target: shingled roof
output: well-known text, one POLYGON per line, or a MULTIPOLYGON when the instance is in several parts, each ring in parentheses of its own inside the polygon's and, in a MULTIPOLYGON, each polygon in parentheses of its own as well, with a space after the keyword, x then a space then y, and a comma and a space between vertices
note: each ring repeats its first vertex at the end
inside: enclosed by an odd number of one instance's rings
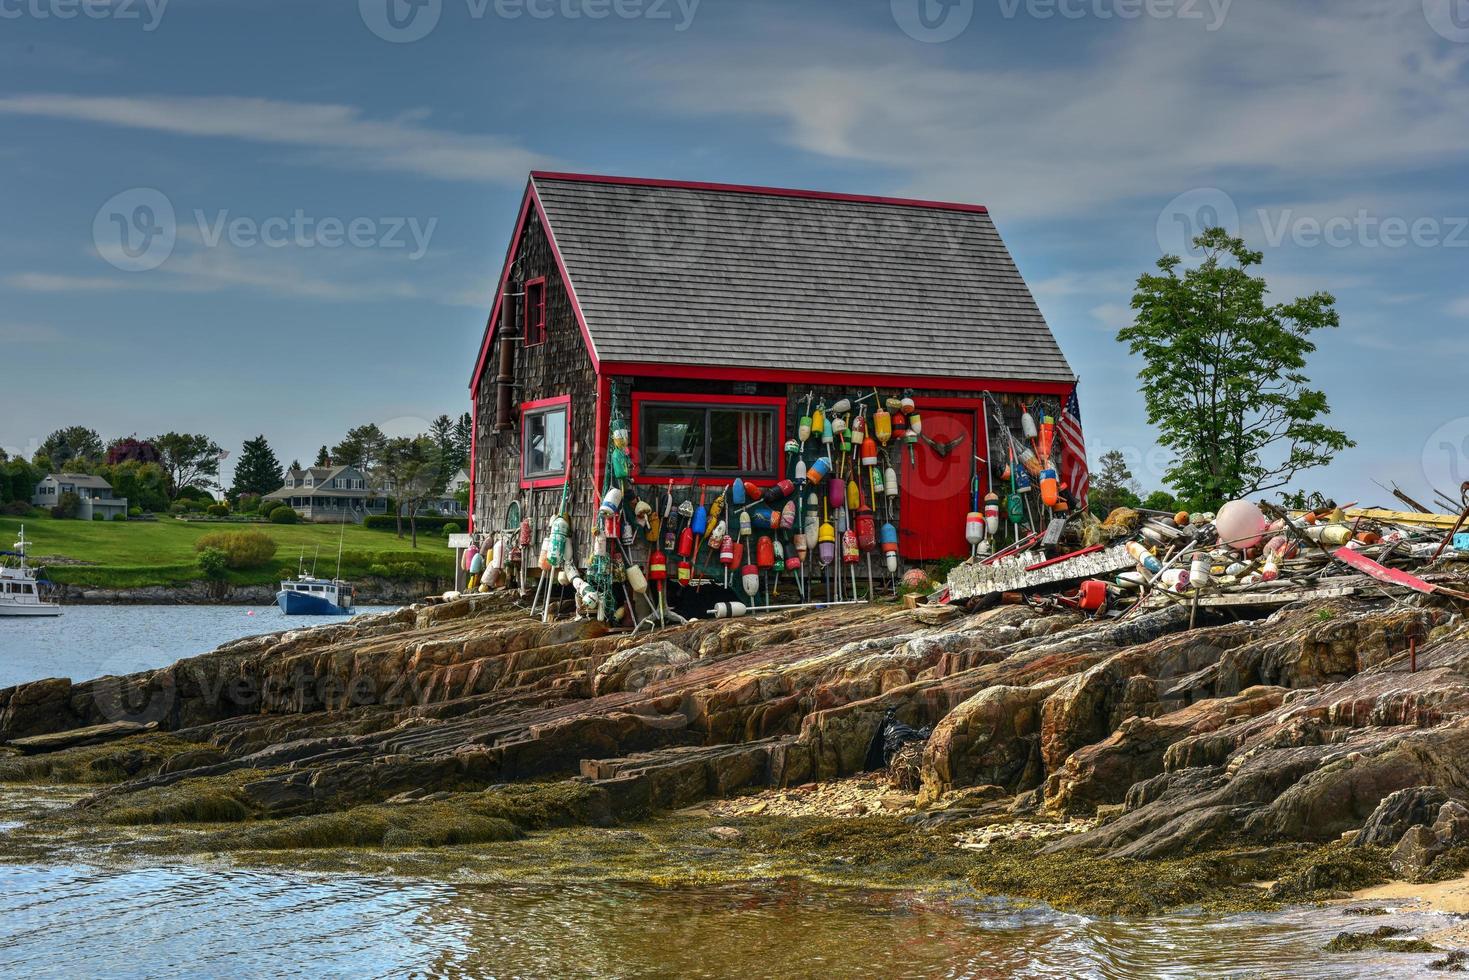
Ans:
POLYGON ((531 178, 600 361, 784 370, 809 364, 815 370, 922 377, 965 376, 1068 383, 1075 377, 984 207, 731 186, 629 180, 537 172, 531 178))

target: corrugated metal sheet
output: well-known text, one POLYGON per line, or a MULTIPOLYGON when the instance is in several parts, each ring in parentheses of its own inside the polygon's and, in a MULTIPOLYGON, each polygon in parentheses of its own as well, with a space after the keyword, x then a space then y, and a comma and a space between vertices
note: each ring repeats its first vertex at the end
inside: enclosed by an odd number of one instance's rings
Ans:
POLYGON ((987 213, 910 205, 797 197, 732 190, 616 184, 537 175, 535 185, 601 359, 740 368, 819 366, 823 370, 920 376, 962 376, 1069 383, 1073 374, 987 213))

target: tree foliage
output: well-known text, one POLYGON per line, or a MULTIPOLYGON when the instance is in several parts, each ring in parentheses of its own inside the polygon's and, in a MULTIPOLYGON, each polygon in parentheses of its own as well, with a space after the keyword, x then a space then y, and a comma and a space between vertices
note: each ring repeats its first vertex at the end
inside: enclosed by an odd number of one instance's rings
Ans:
POLYGON ((1324 393, 1311 387, 1305 369, 1307 356, 1316 350, 1311 334, 1340 324, 1332 295, 1320 292, 1282 304, 1268 304, 1266 280, 1250 273, 1264 258, 1221 228, 1209 228, 1194 241, 1204 257, 1201 265, 1180 272, 1181 258, 1167 254, 1157 262, 1158 273, 1140 276, 1133 300, 1134 322, 1117 336, 1145 361, 1140 377, 1151 423, 1158 427, 1160 442, 1176 454, 1166 479, 1185 498, 1213 507, 1227 500, 1284 486, 1303 470, 1328 463, 1338 452, 1355 444, 1344 433, 1324 424, 1330 410, 1324 393))
POLYGON ((284 475, 278 459, 263 434, 253 439, 245 441, 235 468, 231 487, 228 494, 233 500, 251 494, 263 496, 280 488, 284 485, 284 475))
POLYGON ((1103 517, 1118 507, 1137 508, 1140 503, 1140 486, 1133 476, 1122 452, 1118 450, 1111 450, 1100 456, 1098 469, 1090 476, 1089 502, 1092 512, 1103 517))
POLYGON ((77 425, 54 430, 42 443, 34 457, 38 465, 46 466, 54 471, 60 471, 80 465, 84 467, 101 463, 106 453, 102 439, 95 430, 77 425))
POLYGON ((270 563, 277 551, 276 541, 262 531, 248 530, 244 531, 216 532, 204 535, 197 539, 194 546, 198 553, 212 548, 226 555, 228 566, 234 569, 243 569, 261 567, 270 563))
POLYGON ((218 487, 217 478, 223 450, 206 435, 170 432, 150 440, 159 450, 162 465, 168 476, 168 486, 171 499, 176 499, 188 488, 204 489, 218 487))
POLYGON ((331 465, 331 457, 327 447, 323 444, 319 449, 313 464, 316 467, 326 467, 331 465))
POLYGON ((335 465, 348 465, 353 466, 365 473, 371 473, 381 465, 388 439, 376 424, 370 423, 349 430, 343 440, 331 449, 330 456, 335 465))
POLYGON ((408 520, 413 544, 416 548, 417 514, 428 501, 441 496, 451 474, 445 472, 444 462, 438 445, 430 435, 422 434, 414 437, 398 437, 387 441, 380 470, 382 477, 394 487, 395 507, 398 537, 403 537, 402 521, 405 516, 408 520))
POLYGON ((112 466, 127 462, 160 464, 162 460, 162 456, 157 447, 150 441, 137 439, 135 435, 116 440, 109 445, 106 458, 106 464, 112 466))

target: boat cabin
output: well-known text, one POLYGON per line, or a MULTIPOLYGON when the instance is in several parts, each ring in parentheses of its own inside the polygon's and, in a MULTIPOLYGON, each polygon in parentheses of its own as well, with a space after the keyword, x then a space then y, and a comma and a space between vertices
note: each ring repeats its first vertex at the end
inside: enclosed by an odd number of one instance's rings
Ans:
MULTIPOLYGON (((923 564, 971 554, 965 519, 993 489, 1002 497, 1041 467, 1011 467, 1012 455, 1032 446, 1021 417, 1071 419, 1070 440, 1056 436, 1051 456, 1071 449, 1070 481, 1062 473, 1060 495, 1073 507, 1084 504, 1085 465, 1074 398, 1076 379, 984 206, 753 187, 534 172, 527 183, 473 374, 472 529, 482 545, 526 522, 533 528, 530 563, 552 517, 565 514, 577 568, 603 549, 596 543, 610 515, 598 508, 612 487, 621 491, 617 518, 643 525, 640 502, 661 513, 669 501, 708 502, 746 480, 755 493, 828 461, 835 475, 859 486, 851 501, 893 528, 902 563, 923 564), (864 459, 859 433, 875 437, 877 464, 864 459)), ((651 542, 638 532, 621 561, 645 562, 651 542)), ((787 528, 774 531, 791 547, 787 528)))

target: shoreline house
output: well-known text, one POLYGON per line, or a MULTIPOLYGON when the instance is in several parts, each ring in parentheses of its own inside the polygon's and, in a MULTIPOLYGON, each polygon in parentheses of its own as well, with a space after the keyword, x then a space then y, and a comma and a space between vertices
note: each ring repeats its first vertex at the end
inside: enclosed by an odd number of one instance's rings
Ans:
POLYGON ((387 514, 387 499, 372 488, 362 471, 352 466, 334 466, 287 470, 283 487, 265 495, 263 500, 286 504, 296 510, 307 521, 319 523, 362 523, 367 516, 387 514))
MULTIPOLYGON (((624 491, 620 519, 636 521, 639 500, 662 512, 670 495, 679 503, 734 494, 736 477, 766 488, 830 458, 838 476, 858 482, 853 519, 866 508, 892 527, 903 563, 969 556, 965 519, 992 488, 1003 498, 1010 494, 1009 455, 1033 445, 1022 430, 1022 411, 1039 420, 1073 409, 1071 506, 1084 504, 1085 467, 1073 373, 984 206, 753 187, 534 172, 527 183, 473 374, 472 529, 478 536, 509 535, 514 518, 529 519, 537 544, 558 511, 571 523, 571 558, 579 569, 601 551, 599 504, 613 485, 624 491), (843 453, 842 425, 879 436, 879 412, 893 432, 878 448, 878 466, 863 465, 861 448, 843 453), (802 424, 822 406, 839 429, 828 444, 819 430, 802 440, 802 424), (873 487, 891 469, 899 487, 873 487)), ((646 560, 645 535, 636 534, 625 560, 646 560)), ((789 552, 796 537, 787 526, 773 532, 789 552)), ((720 576, 719 564, 697 566, 693 574, 720 576)), ((844 515, 824 509, 821 518, 839 525, 844 515)))
POLYGON ((100 515, 103 520, 125 519, 128 511, 128 501, 126 497, 115 497, 111 484, 102 477, 86 474, 53 473, 48 475, 36 485, 31 502, 36 507, 51 508, 57 506, 62 496, 68 493, 75 493, 80 501, 78 519, 91 520, 100 515))

